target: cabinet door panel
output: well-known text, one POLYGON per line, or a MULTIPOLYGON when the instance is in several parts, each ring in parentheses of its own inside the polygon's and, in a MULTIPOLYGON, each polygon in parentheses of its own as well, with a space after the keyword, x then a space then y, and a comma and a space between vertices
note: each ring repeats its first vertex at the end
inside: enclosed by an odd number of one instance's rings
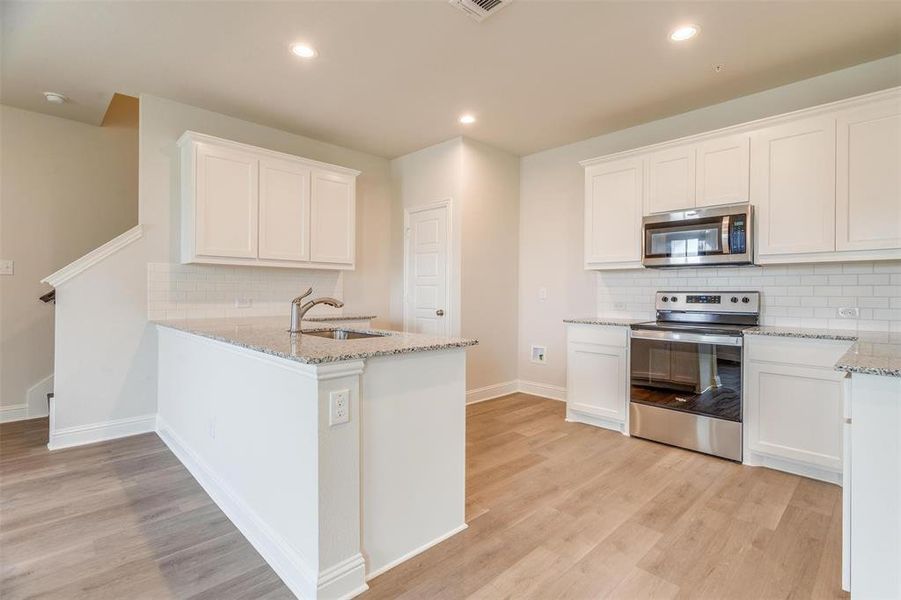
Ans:
POLYGON ((751 198, 758 210, 758 247, 760 256, 812 252, 827 252, 835 250, 835 119, 831 117, 818 117, 775 126, 757 132, 752 139, 751 178, 751 198))
POLYGON ((744 134, 706 141, 700 144, 697 151, 697 193, 696 206, 701 207, 745 202, 749 201, 750 153, 750 136, 744 134))
POLYGON ((667 150, 651 154, 647 159, 648 173, 647 213, 651 214, 695 207, 696 183, 695 148, 692 146, 667 150))
POLYGON ((259 258, 266 259, 308 261, 310 253, 309 231, 310 227, 310 170, 298 164, 274 159, 262 159, 260 163, 260 207, 259 258))
POLYGON ((839 472, 842 467, 842 424, 843 374, 824 369, 774 364, 750 363, 748 369, 747 394, 746 400, 748 412, 746 425, 749 437, 749 448, 756 452, 793 460, 839 472))
POLYGON ((354 263, 355 231, 355 182, 353 177, 336 174, 314 171, 312 175, 311 202, 311 258, 313 262, 349 264, 354 263))
POLYGON ((587 268, 612 264, 623 266, 639 266, 641 255, 642 180, 642 159, 628 159, 586 168, 585 259, 587 268))
POLYGON ((570 409, 598 417, 624 422, 626 407, 626 383, 627 379, 626 366, 626 349, 580 342, 570 342, 568 347, 567 366, 567 401, 570 409))
POLYGON ((200 144, 197 149, 196 200, 196 254, 214 257, 256 258, 257 254, 258 186, 258 160, 251 154, 232 149, 200 144))
POLYGON ((839 115, 837 137, 837 250, 872 250, 901 248, 901 97, 839 115))

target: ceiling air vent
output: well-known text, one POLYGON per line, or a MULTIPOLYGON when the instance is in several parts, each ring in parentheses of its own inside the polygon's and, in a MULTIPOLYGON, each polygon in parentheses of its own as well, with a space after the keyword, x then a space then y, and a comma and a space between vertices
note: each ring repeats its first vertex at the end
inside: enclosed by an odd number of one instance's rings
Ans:
POLYGON ((497 12, 514 0, 448 0, 451 4, 465 13, 477 21, 481 21, 497 12))

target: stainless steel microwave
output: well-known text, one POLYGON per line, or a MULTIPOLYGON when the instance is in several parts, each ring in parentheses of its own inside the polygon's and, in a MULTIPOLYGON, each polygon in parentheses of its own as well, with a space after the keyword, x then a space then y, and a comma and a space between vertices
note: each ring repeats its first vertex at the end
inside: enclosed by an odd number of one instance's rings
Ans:
POLYGON ((725 206, 676 211, 645 217, 642 223, 642 264, 647 267, 663 267, 753 264, 753 207, 749 204, 725 206))

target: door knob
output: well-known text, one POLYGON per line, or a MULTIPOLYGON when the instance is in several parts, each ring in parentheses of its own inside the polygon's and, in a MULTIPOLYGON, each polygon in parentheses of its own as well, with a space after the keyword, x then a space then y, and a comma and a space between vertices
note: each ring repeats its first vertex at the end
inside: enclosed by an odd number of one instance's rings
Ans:
POLYGON ((440 317, 443 316, 444 316, 445 313, 443 309, 440 309, 436 310, 436 315, 440 317))

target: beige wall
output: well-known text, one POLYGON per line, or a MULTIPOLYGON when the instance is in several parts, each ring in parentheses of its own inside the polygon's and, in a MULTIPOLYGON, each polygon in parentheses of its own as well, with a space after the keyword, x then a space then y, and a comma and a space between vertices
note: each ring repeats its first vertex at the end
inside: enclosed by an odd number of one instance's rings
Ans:
MULTIPOLYGON (((383 158, 164 99, 148 96, 141 96, 141 147, 140 222, 148 226, 149 262, 179 262, 178 167, 175 142, 187 129, 270 149, 356 169, 362 172, 357 181, 356 271, 344 273, 345 311, 377 314, 382 324, 388 324, 390 253, 384 242, 385 236, 391 229, 392 194, 389 161, 383 158)), ((253 273, 255 268, 246 268, 242 272, 253 273)), ((271 273, 272 269, 260 269, 260 273, 271 273)))
MULTIPOLYGON (((146 230, 142 239, 62 285, 58 290, 61 300, 58 312, 55 421, 53 431, 118 420, 149 422, 156 410, 156 368, 155 331, 148 323, 148 263, 178 263, 179 221, 178 165, 176 141, 187 129, 361 170, 357 185, 357 271, 342 275, 346 311, 378 314, 377 324, 386 324, 390 281, 390 257, 385 242, 391 231, 392 193, 388 160, 154 96, 142 96, 140 107, 140 155, 139 220, 146 230)), ((208 266, 203 272, 223 270, 251 277, 265 285, 281 277, 273 269, 208 266)))
POLYGON ((450 288, 451 305, 446 310, 451 323, 450 328, 453 335, 460 334, 461 312, 461 245, 462 239, 461 214, 463 181, 462 170, 462 138, 455 138, 391 160, 391 168, 395 197, 394 213, 391 249, 393 258, 393 275, 391 283, 391 306, 392 320, 399 329, 403 328, 404 245, 403 236, 404 210, 411 207, 450 199, 452 207, 451 213, 453 237, 451 241, 452 267, 450 278, 450 288))
POLYGON ((523 157, 521 162, 520 227, 519 378, 561 388, 565 384, 565 343, 562 319, 567 316, 596 313, 597 273, 583 271, 583 170, 578 161, 858 95, 901 84, 901 54, 708 107, 523 157), (540 365, 529 362, 529 346, 534 343, 547 345, 547 364, 540 365), (548 298, 542 301, 537 298, 539 287, 548 287, 548 298))
POLYGON ((518 212, 519 194, 519 158, 512 155, 466 138, 455 138, 393 160, 392 167, 397 204, 396 233, 393 245, 395 279, 392 284, 392 313, 396 322, 402 323, 403 307, 403 244, 401 226, 404 208, 451 198, 453 225, 451 290, 452 304, 449 313, 452 333, 479 339, 480 345, 467 351, 467 391, 513 382, 516 378, 518 212))
POLYGON ((480 339, 479 345, 467 351, 467 389, 471 391, 516 381, 517 377, 516 355, 518 326, 519 178, 519 157, 465 138, 462 145, 463 168, 462 239, 462 336, 480 339))
MULTIPOLYGON (((53 306, 37 302, 38 296, 50 290, 41 279, 137 223, 137 173, 138 149, 137 130, 133 127, 98 127, 0 105, 0 257, 15 260, 15 275, 0 278, 0 407, 7 409, 26 403, 26 391, 53 373, 53 306)), ((46 407, 40 397, 31 410, 31 416, 39 416, 46 407)))

